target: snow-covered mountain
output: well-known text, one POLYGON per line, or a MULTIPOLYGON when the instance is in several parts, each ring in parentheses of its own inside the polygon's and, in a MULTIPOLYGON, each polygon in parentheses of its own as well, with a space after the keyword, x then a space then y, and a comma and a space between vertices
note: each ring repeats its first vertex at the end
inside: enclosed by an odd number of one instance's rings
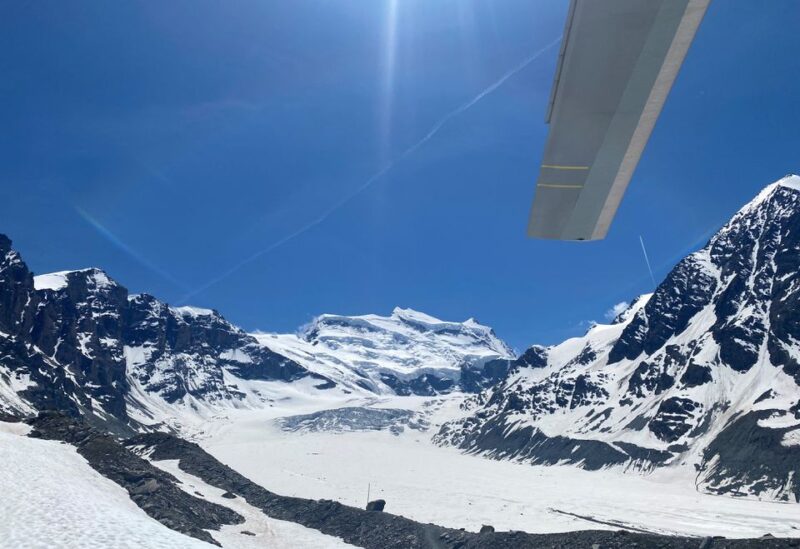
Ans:
POLYGON ((415 311, 396 309, 390 317, 371 315, 356 317, 321 315, 300 335, 246 334, 215 311, 193 307, 173 307, 147 294, 132 295, 103 271, 95 268, 33 276, 6 236, 0 237, 0 411, 24 413, 53 409, 87 417, 121 431, 165 425, 179 429, 183 423, 231 408, 260 408, 293 393, 327 398, 384 394, 439 394, 461 389, 475 392, 505 376, 514 353, 487 328, 472 320, 461 323, 442 321, 415 311))
POLYGON ((474 392, 497 381, 507 374, 508 360, 515 358, 512 351, 489 328, 469 319, 463 322, 447 322, 410 309, 395 308, 391 316, 367 315, 360 316, 320 315, 297 335, 253 334, 262 344, 302 365, 309 370, 354 388, 359 388, 379 394, 418 395, 432 395, 459 389, 474 392))
POLYGON ((53 409, 98 420, 119 429, 158 424, 184 410, 196 410, 201 407, 252 406, 265 404, 257 388, 267 382, 301 382, 324 389, 336 384, 259 344, 255 339, 234 326, 215 311, 184 307, 171 307, 148 295, 133 295, 98 268, 33 276, 7 237, 0 237, 0 411, 30 412, 53 409))
POLYGON ((800 500, 800 483, 795 481, 800 456, 800 177, 789 176, 768 187, 734 216, 703 248, 681 261, 652 295, 641 296, 609 325, 595 325, 585 335, 552 347, 533 346, 517 358, 489 328, 474 321, 447 322, 407 309, 395 309, 390 316, 320 316, 296 335, 246 334, 213 310, 171 306, 147 294, 133 295, 98 268, 33 276, 7 238, 0 235, 0 411, 30 415, 40 410, 58 410, 118 433, 184 426, 237 409, 265 409, 294 399, 308 405, 303 421, 342 423, 400 417, 427 427, 409 414, 349 410, 389 396, 437 395, 437 402, 457 410, 463 392, 474 392, 442 427, 433 440, 474 453, 545 464, 577 464, 589 470, 615 466, 647 471, 665 466, 692 467, 702 488, 713 493, 750 494, 787 500, 800 500))
POLYGON ((549 348, 533 347, 526 353, 532 360, 516 365, 505 381, 470 399, 465 405, 465 416, 444 425, 434 440, 471 452, 544 464, 573 463, 592 470, 616 465, 644 469, 670 465, 695 467, 698 485, 709 492, 756 495, 800 502, 800 483, 796 478, 800 461, 800 204, 800 177, 789 176, 765 188, 755 199, 744 207, 700 250, 683 259, 651 295, 641 296, 610 325, 595 325, 583 336, 549 348))

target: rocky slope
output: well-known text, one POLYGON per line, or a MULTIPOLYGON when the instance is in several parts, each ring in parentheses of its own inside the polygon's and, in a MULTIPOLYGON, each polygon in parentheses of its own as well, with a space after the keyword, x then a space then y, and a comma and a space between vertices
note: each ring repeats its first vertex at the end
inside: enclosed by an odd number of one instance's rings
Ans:
POLYGON ((765 189, 730 220, 705 247, 682 260, 652 294, 638 298, 612 325, 595 325, 586 335, 549 348, 535 347, 526 353, 536 360, 515 365, 507 380, 470 400, 464 417, 443 426, 435 441, 499 458, 515 458, 543 464, 572 463, 591 469, 617 465, 642 469, 671 465, 694 466, 699 486, 708 491, 735 495, 750 494, 800 502, 800 484, 796 479, 800 462, 800 182, 800 177, 790 175, 765 189))

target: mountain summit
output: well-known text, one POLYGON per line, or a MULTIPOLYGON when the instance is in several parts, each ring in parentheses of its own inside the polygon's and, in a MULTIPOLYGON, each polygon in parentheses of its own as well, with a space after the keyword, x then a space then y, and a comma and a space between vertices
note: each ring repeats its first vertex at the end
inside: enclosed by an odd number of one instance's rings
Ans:
POLYGON ((573 463, 592 470, 615 465, 644 469, 685 464, 694 468, 699 483, 710 492, 760 495, 800 501, 800 484, 793 479, 800 459, 800 206, 800 177, 791 174, 766 188, 747 204, 701 249, 682 260, 651 295, 641 296, 613 325, 595 325, 586 335, 549 348, 531 348, 540 360, 532 365, 518 365, 504 382, 471 400, 472 413, 445 425, 435 439, 441 444, 450 444, 472 452, 545 464, 573 463))
POLYGON ((311 371, 378 394, 433 395, 458 389, 476 391, 504 377, 508 369, 508 361, 514 358, 513 352, 494 333, 492 329, 471 319, 461 322, 443 321, 418 311, 397 307, 389 317, 377 315, 346 316, 327 314, 318 316, 297 335, 255 334, 262 344, 292 359, 311 371))

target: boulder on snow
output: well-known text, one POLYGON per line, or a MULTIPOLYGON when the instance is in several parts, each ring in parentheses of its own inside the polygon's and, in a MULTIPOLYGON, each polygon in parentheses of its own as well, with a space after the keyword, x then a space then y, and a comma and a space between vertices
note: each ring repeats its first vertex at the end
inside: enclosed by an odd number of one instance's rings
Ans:
POLYGON ((482 525, 482 526, 479 532, 481 534, 493 533, 495 532, 495 528, 493 526, 489 525, 482 525))
POLYGON ((382 499, 371 501, 367 503, 366 510, 371 511, 381 512, 384 510, 386 502, 382 499))

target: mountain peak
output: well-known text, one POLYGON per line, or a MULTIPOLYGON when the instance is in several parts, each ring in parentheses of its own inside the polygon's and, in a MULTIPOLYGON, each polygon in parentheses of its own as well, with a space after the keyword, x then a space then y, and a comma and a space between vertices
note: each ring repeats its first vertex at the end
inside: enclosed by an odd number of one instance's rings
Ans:
POLYGON ((220 316, 217 311, 210 309, 191 306, 177 306, 175 307, 169 307, 173 312, 182 317, 189 317, 193 318, 213 316, 220 316))
POLYGON ((389 316, 371 314, 356 316, 324 314, 317 317, 300 331, 299 335, 255 334, 257 339, 273 350, 328 378, 340 380, 351 389, 365 390, 377 393, 414 394, 436 394, 462 388, 462 373, 467 370, 470 375, 467 384, 484 375, 483 368, 488 362, 514 360, 514 353, 488 328, 471 319, 461 323, 445 321, 412 309, 396 307, 389 316))
POLYGON ((612 320, 611 324, 618 324, 626 322, 632 318, 638 311, 644 307, 653 295, 653 292, 649 293, 641 294, 631 301, 627 308, 620 313, 612 320))
POLYGON ((428 321, 433 322, 442 322, 436 318, 416 310, 409 308, 397 307, 393 308, 391 316, 397 318, 401 318, 416 319, 428 321))
POLYGON ((800 190, 800 176, 795 174, 788 174, 783 178, 776 182, 779 185, 786 187, 792 188, 796 190, 800 190))
POLYGON ((392 312, 391 317, 400 320, 420 324, 431 327, 447 325, 451 326, 462 325, 476 326, 486 328, 478 323, 474 318, 470 318, 462 322, 454 321, 445 321, 422 312, 409 308, 395 307, 392 312))
POLYGON ((50 290, 57 291, 67 287, 71 279, 83 278, 91 283, 98 288, 107 288, 119 285, 104 270, 94 267, 76 270, 61 271, 34 276, 34 286, 36 290, 50 290))
POLYGON ((731 250, 738 245, 730 240, 745 234, 751 233, 759 227, 762 229, 768 225, 787 221, 800 212, 800 176, 790 174, 764 187, 750 202, 739 209, 727 223, 711 238, 705 249, 710 250, 721 246, 731 250))
MULTIPOLYGON (((739 210, 738 214, 746 213, 754 209, 761 204, 769 201, 775 196, 776 192, 782 189, 789 189, 795 191, 800 191, 800 175, 789 174, 765 187, 750 202, 746 204, 739 210)), ((735 219, 739 216, 734 216, 735 219)))
POLYGON ((4 234, 0 233, 0 253, 6 253, 11 250, 12 243, 11 239, 4 234))

